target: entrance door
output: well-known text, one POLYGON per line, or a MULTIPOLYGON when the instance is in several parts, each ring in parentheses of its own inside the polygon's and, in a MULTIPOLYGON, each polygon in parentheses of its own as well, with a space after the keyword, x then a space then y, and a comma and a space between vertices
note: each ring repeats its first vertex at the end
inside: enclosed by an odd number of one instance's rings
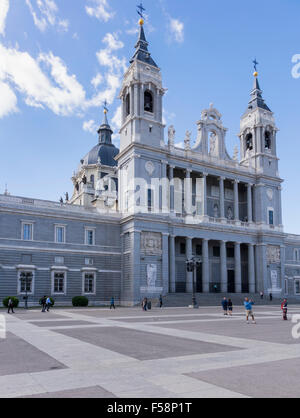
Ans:
POLYGON ((197 267, 196 276, 196 291, 197 293, 201 293, 203 292, 202 277, 202 263, 201 265, 197 267))
POLYGON ((228 270, 228 293, 235 293, 235 271, 233 270, 228 270))

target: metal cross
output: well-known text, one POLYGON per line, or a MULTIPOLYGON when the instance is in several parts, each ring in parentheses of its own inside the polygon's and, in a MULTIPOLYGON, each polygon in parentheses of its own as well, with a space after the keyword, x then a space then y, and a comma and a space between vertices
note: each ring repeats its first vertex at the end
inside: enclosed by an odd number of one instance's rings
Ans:
POLYGON ((137 10, 137 12, 143 20, 144 18, 143 13, 146 9, 144 8, 142 2, 141 4, 136 7, 140 10, 137 10))
POLYGON ((253 62, 255 71, 257 71, 257 65, 259 64, 256 59, 255 57, 255 60, 253 62))
POLYGON ((104 105, 104 110, 108 112, 107 104, 107 100, 105 99, 104 103, 103 107, 104 105))

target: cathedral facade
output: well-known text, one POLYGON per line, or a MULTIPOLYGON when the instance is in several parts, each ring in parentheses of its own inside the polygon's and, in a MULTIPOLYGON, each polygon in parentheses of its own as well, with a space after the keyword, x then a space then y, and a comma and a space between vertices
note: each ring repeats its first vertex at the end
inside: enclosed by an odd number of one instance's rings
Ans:
POLYGON ((103 122, 98 130, 99 142, 82 160, 72 178, 74 189, 71 199, 59 203, 0 194, 0 300, 7 296, 28 297, 29 304, 36 304, 43 295, 52 296, 58 305, 70 304, 73 296, 86 295, 92 305, 108 304, 112 296, 125 307, 140 303, 144 297, 153 298, 174 293, 234 293, 241 294, 272 293, 274 297, 300 297, 300 236, 287 234, 283 230, 281 200, 282 180, 279 175, 276 145, 278 129, 272 112, 264 101, 256 72, 249 104, 240 121, 240 150, 231 158, 226 149, 225 139, 227 131, 223 124, 221 113, 211 105, 201 113, 196 141, 192 141, 190 132, 186 133, 183 149, 175 145, 176 132, 174 126, 169 126, 166 139, 162 114, 164 93, 161 72, 150 54, 141 18, 136 50, 124 77, 120 97, 122 105, 122 123, 120 131, 120 150, 112 144, 112 133, 105 108, 103 122), (187 261, 194 259, 196 263, 195 272, 187 272, 187 261))

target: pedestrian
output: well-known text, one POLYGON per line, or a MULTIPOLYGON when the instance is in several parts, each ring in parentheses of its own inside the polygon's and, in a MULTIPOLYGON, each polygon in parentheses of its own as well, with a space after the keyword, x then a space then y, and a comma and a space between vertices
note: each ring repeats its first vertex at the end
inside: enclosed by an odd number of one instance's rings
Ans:
POLYGON ((287 299, 284 299, 284 300, 281 305, 281 309, 283 313, 283 320, 288 320, 287 315, 288 308, 288 304, 287 299))
POLYGON ((228 302, 226 297, 224 297, 222 301, 222 305, 224 314, 224 316, 227 316, 228 314, 228 302))
POLYGON ((273 300, 273 296, 271 292, 269 296, 270 300, 271 302, 273 300))
POLYGON ((218 289, 217 285, 215 283, 214 288, 215 293, 217 293, 218 289))
POLYGON ((9 314, 11 310, 13 314, 14 312, 15 314, 13 307, 14 309, 14 304, 12 299, 10 298, 9 297, 8 304, 8 314, 9 314))
POLYGON ((256 324, 255 317, 254 319, 253 308, 254 302, 253 300, 249 300, 246 296, 244 303, 244 304, 246 311, 246 320, 249 325, 249 316, 253 317, 252 318, 252 323, 255 324, 256 324))
POLYGON ((145 297, 142 302, 142 307, 144 311, 147 311, 147 307, 148 301, 146 297, 145 297))
POLYGON ((115 309, 115 302, 114 297, 112 297, 110 303, 110 309, 113 309, 111 308, 115 309))
POLYGON ((42 307, 42 312, 45 312, 46 308, 46 303, 47 299, 46 296, 42 296, 44 297, 42 298, 40 303, 42 307))
POLYGON ((261 300, 265 299, 264 298, 264 294, 261 290, 260 295, 261 300))
POLYGON ((231 299, 228 299, 228 306, 229 316, 232 316, 233 308, 233 304, 231 299))
POLYGON ((160 294, 159 301, 159 305, 161 309, 163 305, 163 303, 162 294, 161 296, 160 294))
POLYGON ((50 309, 50 308, 52 305, 52 303, 50 297, 47 297, 46 302, 46 307, 48 313, 50 309))

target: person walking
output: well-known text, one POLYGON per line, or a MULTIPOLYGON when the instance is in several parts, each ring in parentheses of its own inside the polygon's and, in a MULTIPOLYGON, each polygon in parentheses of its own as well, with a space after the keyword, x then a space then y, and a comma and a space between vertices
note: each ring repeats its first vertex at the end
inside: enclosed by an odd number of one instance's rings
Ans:
POLYGON ((163 303, 162 294, 161 296, 160 294, 159 301, 159 305, 161 309, 163 305, 163 303))
POLYGON ((142 307, 144 311, 148 311, 147 310, 148 301, 146 297, 145 297, 142 302, 142 307))
POLYGON ((47 299, 46 296, 43 296, 42 300, 41 298, 42 312, 45 312, 46 308, 46 303, 47 299))
POLYGON ((253 317, 252 318, 252 323, 255 324, 256 324, 255 317, 254 319, 253 308, 254 302, 253 300, 249 300, 246 296, 244 303, 244 304, 246 311, 246 320, 249 325, 249 316, 253 317))
POLYGON ((8 313, 9 315, 10 311, 14 314, 15 313, 13 307, 14 309, 14 304, 12 299, 10 298, 9 297, 8 304, 8 313))
POLYGON ((50 308, 52 305, 52 303, 50 297, 47 297, 46 302, 46 309, 48 313, 50 309, 50 308))
POLYGON ((288 308, 288 304, 287 299, 284 299, 284 300, 281 305, 281 309, 283 313, 283 320, 288 320, 287 315, 288 308))
POLYGON ((116 309, 115 306, 115 302, 114 297, 112 297, 110 303, 110 309, 113 309, 111 308, 116 309))
POLYGON ((264 294, 261 290, 260 295, 261 300, 265 299, 264 298, 264 294))
POLYGON ((222 305, 224 314, 224 316, 227 316, 228 314, 228 302, 226 297, 224 297, 222 301, 222 305))
POLYGON ((228 299, 228 306, 229 316, 232 316, 233 308, 233 304, 231 299, 228 299))
POLYGON ((272 292, 271 294, 270 292, 269 298, 272 303, 273 297, 272 292))

